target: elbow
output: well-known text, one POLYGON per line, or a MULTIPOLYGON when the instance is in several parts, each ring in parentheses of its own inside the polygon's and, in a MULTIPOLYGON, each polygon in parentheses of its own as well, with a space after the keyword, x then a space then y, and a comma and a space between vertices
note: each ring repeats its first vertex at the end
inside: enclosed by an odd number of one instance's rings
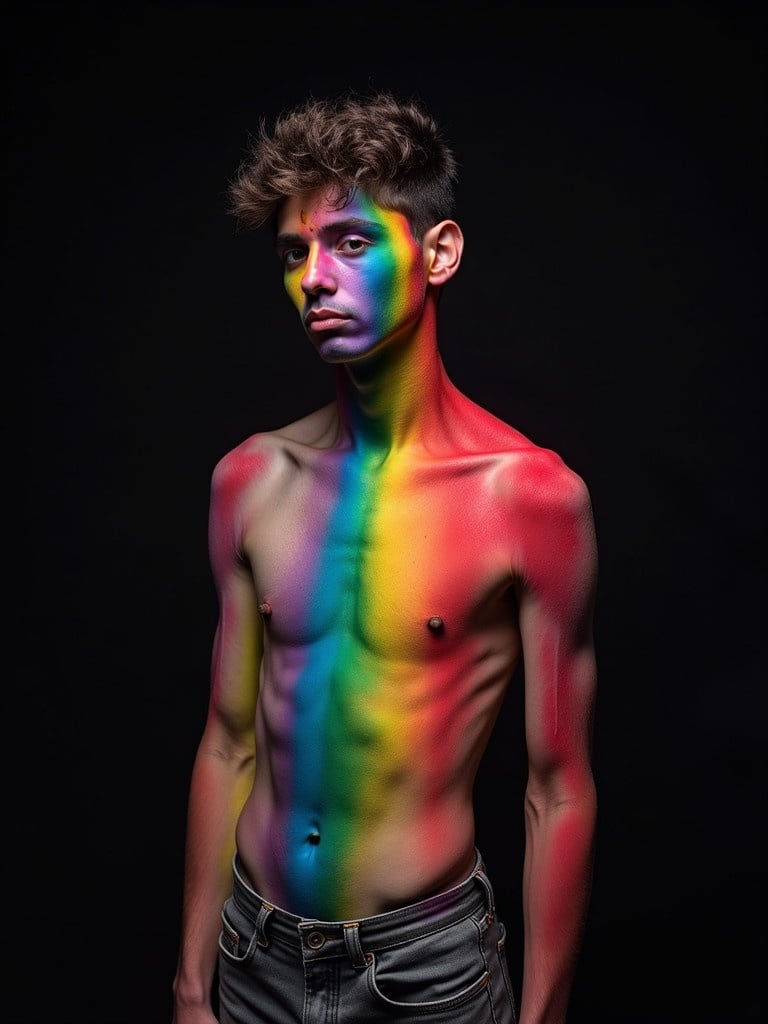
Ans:
POLYGON ((223 727, 221 720, 210 720, 203 735, 200 746, 200 753, 207 758, 227 765, 235 771, 246 771, 254 765, 256 756, 255 741, 252 731, 244 732, 235 732, 228 728, 223 727))
POLYGON ((255 749, 250 745, 242 743, 230 743, 225 746, 215 745, 209 748, 209 755, 225 763, 238 772, 248 770, 255 762, 255 749))
POLYGON ((535 822, 539 822, 551 816, 574 812, 594 821, 597 810, 597 794, 593 775, 588 763, 579 765, 557 766, 544 773, 530 772, 526 787, 524 801, 526 817, 535 822))

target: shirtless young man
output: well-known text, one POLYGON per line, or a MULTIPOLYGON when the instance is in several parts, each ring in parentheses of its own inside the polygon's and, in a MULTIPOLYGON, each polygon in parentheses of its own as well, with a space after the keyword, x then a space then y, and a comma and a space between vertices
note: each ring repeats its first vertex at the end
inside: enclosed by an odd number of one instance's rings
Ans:
MULTIPOLYGON (((464 238, 452 215, 456 163, 429 114, 413 104, 375 97, 305 104, 265 129, 232 186, 233 210, 249 228, 274 223, 285 287, 321 360, 333 367, 337 388, 334 402, 287 426, 251 436, 222 458, 212 474, 209 550, 221 610, 213 648, 210 708, 193 770, 190 794, 182 935, 175 987, 175 1024, 213 1024, 212 989, 218 962, 220 1020, 245 1024, 361 1024, 367 1022, 510 1024, 516 1019, 500 920, 475 840, 472 797, 475 775, 516 663, 523 657, 528 777, 525 799, 524 936, 520 1024, 563 1024, 589 898, 596 804, 589 749, 595 684, 592 614, 596 582, 596 549, 589 495, 583 481, 553 452, 541 448, 467 398, 448 379, 437 347, 439 291, 459 268, 464 238)), ((499 814, 518 813, 501 800, 499 814)))

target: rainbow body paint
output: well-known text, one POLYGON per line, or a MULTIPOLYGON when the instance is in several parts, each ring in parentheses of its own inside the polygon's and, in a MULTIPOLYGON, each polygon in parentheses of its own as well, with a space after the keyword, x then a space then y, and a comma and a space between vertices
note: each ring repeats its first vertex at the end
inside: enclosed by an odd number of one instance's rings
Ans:
MULTIPOLYGON (((217 506, 212 522, 213 564, 238 549, 246 562, 256 597, 222 605, 232 635, 248 634, 246 619, 264 609, 254 786, 238 822, 237 848, 260 894, 298 915, 329 920, 349 919, 456 884, 475 858, 471 786, 522 646, 516 606, 516 582, 543 583, 544 625, 538 658, 547 675, 542 728, 555 749, 573 712, 563 695, 570 679, 568 634, 569 595, 578 591, 592 551, 581 484, 552 452, 543 452, 457 391, 446 375, 436 347, 436 297, 428 287, 443 258, 429 236, 421 245, 412 237, 405 217, 360 195, 339 211, 318 196, 286 202, 277 239, 287 290, 319 355, 338 373, 337 402, 286 428, 249 439, 223 459, 216 473, 217 506), (557 513, 541 517, 542 497, 557 513)), ((242 656, 240 638, 221 653, 221 675, 242 656)))

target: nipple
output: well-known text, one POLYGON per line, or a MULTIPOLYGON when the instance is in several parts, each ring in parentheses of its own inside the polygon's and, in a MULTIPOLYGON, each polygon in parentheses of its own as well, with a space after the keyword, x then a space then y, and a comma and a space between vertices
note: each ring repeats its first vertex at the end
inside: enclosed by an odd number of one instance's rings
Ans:
POLYGON ((268 602, 264 601, 258 605, 258 610, 260 614, 263 618, 267 619, 271 616, 272 612, 271 606, 268 602))
POLYGON ((443 620, 440 616, 434 615, 427 620, 427 626, 432 633, 437 635, 443 632, 444 628, 444 624, 443 620))

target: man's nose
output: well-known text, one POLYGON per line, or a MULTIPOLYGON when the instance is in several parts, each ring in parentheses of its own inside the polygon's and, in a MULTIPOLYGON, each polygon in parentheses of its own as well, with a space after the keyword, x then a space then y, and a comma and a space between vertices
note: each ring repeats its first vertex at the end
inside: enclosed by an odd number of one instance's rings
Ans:
POLYGON ((306 294, 315 294, 321 291, 334 292, 336 288, 335 276, 333 272, 333 259, 318 245, 310 246, 301 283, 302 289, 306 294))

